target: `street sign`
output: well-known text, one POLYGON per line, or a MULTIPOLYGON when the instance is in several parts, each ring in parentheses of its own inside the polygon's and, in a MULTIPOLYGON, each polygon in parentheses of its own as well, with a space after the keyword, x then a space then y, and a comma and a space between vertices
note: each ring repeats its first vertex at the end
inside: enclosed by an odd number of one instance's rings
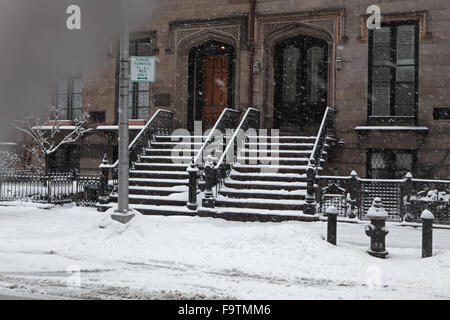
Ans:
POLYGON ((156 68, 155 57, 137 56, 130 57, 131 67, 131 78, 132 82, 155 82, 155 76, 156 68))

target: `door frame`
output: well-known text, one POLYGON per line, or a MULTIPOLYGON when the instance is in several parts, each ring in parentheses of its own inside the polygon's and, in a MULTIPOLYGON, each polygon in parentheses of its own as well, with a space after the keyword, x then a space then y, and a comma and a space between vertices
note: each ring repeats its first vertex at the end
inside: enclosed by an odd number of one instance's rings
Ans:
POLYGON ((274 84, 275 76, 274 63, 275 47, 278 42, 300 35, 304 35, 323 40, 328 43, 328 106, 334 108, 336 99, 335 94, 336 72, 335 68, 336 52, 336 42, 334 36, 327 29, 320 26, 304 23, 295 22, 297 23, 283 27, 267 35, 264 40, 263 57, 263 67, 264 67, 262 87, 263 94, 262 99, 262 104, 265 116, 264 121, 264 127, 268 129, 273 129, 274 107, 274 94, 275 88, 274 84))
POLYGON ((194 127, 194 121, 203 121, 203 97, 197 93, 203 90, 203 79, 202 74, 203 70, 203 58, 207 56, 220 55, 225 55, 229 56, 228 69, 227 99, 228 107, 234 109, 235 105, 236 89, 235 83, 236 71, 236 49, 234 46, 224 42, 215 40, 209 40, 193 47, 189 50, 188 65, 188 79, 187 84, 188 88, 187 115, 187 129, 193 133, 194 127), (223 46, 227 48, 224 50, 220 49, 223 46), (205 53, 208 49, 210 52, 205 53))
MULTIPOLYGON (((318 117, 311 120, 316 120, 316 123, 297 123, 299 128, 300 127, 311 125, 320 125, 320 122, 328 104, 329 94, 328 95, 329 90, 328 86, 329 82, 328 75, 329 77, 329 66, 328 47, 327 42, 317 37, 312 37, 308 35, 299 34, 276 42, 274 48, 274 88, 273 111, 275 116, 275 114, 280 112, 279 108, 283 105, 282 101, 276 102, 277 98, 281 100, 283 95, 283 94, 277 90, 283 90, 284 63, 282 59, 284 59, 284 52, 283 50, 291 46, 298 49, 300 53, 300 59, 301 63, 296 70, 296 80, 301 82, 300 83, 296 82, 296 96, 301 92, 303 96, 308 97, 305 99, 311 99, 310 94, 311 79, 307 78, 307 72, 306 68, 310 67, 307 58, 308 50, 315 47, 319 47, 325 50, 324 55, 324 62, 323 69, 320 73, 327 77, 326 82, 326 88, 325 99, 327 100, 323 107, 323 111, 316 115, 315 112, 310 112, 310 114, 318 117), (298 88, 299 84, 303 84, 303 89, 298 88)), ((298 119, 302 119, 309 114, 308 113, 303 106, 299 106, 298 111, 298 119)), ((274 116, 273 123, 273 127, 285 126, 287 124, 279 123, 277 125, 277 118, 274 116)), ((297 100, 295 104, 302 102, 297 100)), ((295 123, 292 124, 296 127, 295 123)))

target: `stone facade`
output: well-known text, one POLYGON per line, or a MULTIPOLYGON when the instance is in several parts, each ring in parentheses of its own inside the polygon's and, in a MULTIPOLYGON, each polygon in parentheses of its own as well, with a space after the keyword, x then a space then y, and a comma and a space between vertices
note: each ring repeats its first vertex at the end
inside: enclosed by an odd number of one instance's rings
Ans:
MULTIPOLYGON (((261 72, 254 74, 254 106, 263 112, 262 126, 270 129, 273 121, 273 50, 276 42, 299 34, 310 35, 327 41, 329 45, 328 105, 336 109, 335 125, 337 138, 344 140, 344 145, 337 146, 331 155, 328 172, 346 175, 355 169, 361 177, 366 175, 367 149, 406 149, 417 150, 417 166, 431 168, 433 178, 450 179, 450 120, 433 120, 433 108, 450 106, 450 0, 307 0, 303 1, 281 0, 257 0, 255 26, 255 61, 260 62, 261 72), (385 21, 406 19, 419 20, 420 32, 419 42, 418 125, 429 130, 356 131, 355 127, 368 125, 368 66, 369 56, 366 21, 366 8, 374 3, 379 6, 385 21), (334 65, 338 55, 342 60, 342 68, 338 71, 334 65)), ((145 31, 153 37, 153 51, 158 60, 156 82, 151 85, 151 114, 157 110, 153 98, 157 94, 170 94, 170 107, 163 107, 174 111, 176 127, 186 128, 187 108, 188 51, 193 47, 209 40, 217 40, 234 46, 236 50, 235 95, 234 107, 244 111, 249 105, 248 96, 249 74, 253 69, 249 67, 248 18, 250 4, 248 0, 165 0, 162 8, 148 19, 132 27, 137 37, 145 31)), ((83 73, 84 87, 83 108, 87 111, 106 111, 106 122, 92 125, 114 125, 116 120, 117 96, 117 49, 110 49, 100 67, 91 68, 83 73)), ((101 131, 85 139, 85 143, 108 145, 111 153, 118 131, 101 131)), ((90 167, 98 165, 102 159, 81 157, 81 167, 90 167)), ((424 176, 431 171, 417 171, 424 176)))

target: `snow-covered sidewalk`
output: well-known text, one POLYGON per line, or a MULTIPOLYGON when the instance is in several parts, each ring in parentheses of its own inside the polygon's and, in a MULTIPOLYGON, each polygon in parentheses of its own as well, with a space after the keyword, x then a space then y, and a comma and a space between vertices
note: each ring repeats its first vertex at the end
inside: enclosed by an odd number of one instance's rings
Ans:
POLYGON ((450 230, 434 230, 434 257, 421 260, 421 229, 388 225, 387 248, 390 253, 389 259, 382 260, 371 257, 365 252, 370 240, 364 233, 364 225, 342 223, 338 224, 338 247, 331 246, 325 240, 326 222, 249 223, 229 222, 218 219, 186 217, 137 216, 129 225, 122 225, 91 208, 38 206, 26 203, 17 203, 9 207, 0 206, 0 293, 73 298, 199 299, 205 298, 274 299, 368 299, 372 298, 391 299, 450 299, 450 230), (67 285, 76 283, 80 279, 81 287, 67 285), (67 270, 80 271, 79 277, 77 272, 69 274, 67 270))

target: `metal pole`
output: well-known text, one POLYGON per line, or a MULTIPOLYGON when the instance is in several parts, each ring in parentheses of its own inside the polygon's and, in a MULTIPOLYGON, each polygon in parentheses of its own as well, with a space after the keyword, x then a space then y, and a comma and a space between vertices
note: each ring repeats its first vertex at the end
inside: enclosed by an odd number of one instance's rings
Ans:
POLYGON ((134 216, 134 213, 129 210, 129 137, 128 114, 129 76, 129 36, 128 23, 125 16, 124 18, 124 22, 120 37, 120 90, 119 113, 119 153, 118 176, 118 211, 116 214, 112 214, 112 219, 124 224, 128 223, 134 216))
POLYGON ((128 118, 129 72, 129 37, 128 24, 125 18, 123 29, 121 33, 120 40, 121 54, 120 52, 121 80, 121 90, 119 106, 119 156, 118 195, 118 205, 120 213, 127 213, 129 209, 129 192, 128 188, 129 174, 129 135, 128 118))

